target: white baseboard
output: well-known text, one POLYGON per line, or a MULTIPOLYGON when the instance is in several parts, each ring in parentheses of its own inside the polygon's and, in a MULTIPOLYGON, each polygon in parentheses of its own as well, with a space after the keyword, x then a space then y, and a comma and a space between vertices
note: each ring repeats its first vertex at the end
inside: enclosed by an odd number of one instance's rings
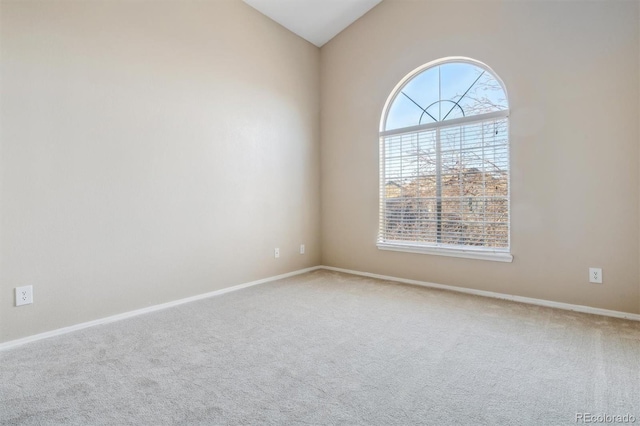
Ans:
POLYGON ((145 314, 204 299, 225 294, 246 288, 278 280, 313 271, 320 269, 320 265, 287 273, 229 287, 199 295, 194 296, 152 306, 107 317, 66 327, 37 334, 23 338, 5 342, 0 344, 0 351, 16 347, 24 344, 65 334, 75 331, 84 329, 98 325, 102 325, 145 314))
POLYGON ((99 325, 106 324, 165 309, 203 299, 217 296, 254 286, 306 273, 321 269, 414 285, 451 291, 480 296, 506 300, 535 305, 579 312, 604 316, 640 321, 640 314, 636 314, 545 300, 493 292, 439 284, 358 271, 328 266, 315 266, 230 287, 174 301, 156 305, 107 317, 62 328, 6 342, 0 344, 0 351, 16 347, 24 344, 57 336, 99 325))
POLYGON ((493 292, 439 284, 376 274, 346 269, 327 266, 322 266, 321 269, 368 277, 420 286, 458 292, 468 294, 512 301, 528 304, 554 308, 604 316, 640 321, 640 314, 629 313, 598 308, 580 305, 576 305, 539 299, 493 292))

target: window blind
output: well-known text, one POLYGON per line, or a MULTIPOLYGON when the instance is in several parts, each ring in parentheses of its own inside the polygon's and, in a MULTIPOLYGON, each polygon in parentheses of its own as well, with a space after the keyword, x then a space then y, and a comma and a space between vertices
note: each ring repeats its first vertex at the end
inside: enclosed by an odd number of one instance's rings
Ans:
POLYGON ((381 136, 381 178, 379 242, 448 247, 465 247, 496 251, 509 251, 509 163, 508 118, 501 117, 381 136))

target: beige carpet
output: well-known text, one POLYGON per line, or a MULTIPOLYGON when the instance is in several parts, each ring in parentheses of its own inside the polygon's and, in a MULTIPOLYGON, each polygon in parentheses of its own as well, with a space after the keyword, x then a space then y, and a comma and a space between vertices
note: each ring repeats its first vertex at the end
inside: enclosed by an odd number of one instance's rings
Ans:
POLYGON ((229 425, 576 425, 576 414, 635 416, 640 425, 640 323, 587 315, 381 281, 325 271, 315 272, 150 314, 45 340, 0 352, 0 425, 162 425, 166 424, 229 425))

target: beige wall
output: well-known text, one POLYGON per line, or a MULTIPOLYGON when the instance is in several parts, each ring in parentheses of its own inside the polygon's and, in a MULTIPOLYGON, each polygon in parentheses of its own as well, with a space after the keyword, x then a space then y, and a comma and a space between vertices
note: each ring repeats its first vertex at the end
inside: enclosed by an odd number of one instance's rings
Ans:
POLYGON ((639 64, 638 3, 634 1, 568 2, 411 1, 405 0, 386 0, 321 49, 322 111, 321 115, 323 264, 406 278, 636 313, 640 312, 638 259, 639 211, 638 171, 639 147, 639 64), (400 79, 421 64, 447 56, 467 56, 484 62, 495 70, 508 87, 511 109, 512 207, 512 242, 513 264, 384 251, 375 248, 378 216, 378 130, 381 111, 388 95, 400 79), (588 284, 588 266, 603 267, 604 285, 588 284))
POLYGON ((320 263, 319 100, 319 50, 281 27, 238 0, 150 2, 44 1, 2 2, 0 28, 1 81, 0 318, 0 342, 316 265, 320 263), (18 308, 13 306, 13 287, 30 284, 34 286, 35 304, 18 308), (299 243, 306 243, 307 255, 298 255, 299 243), (281 248, 281 259, 274 259, 273 247, 281 248))
POLYGON ((630 312, 640 312, 639 266, 640 142, 640 72, 639 11, 638 2, 450 2, 386 0, 319 51, 238 0, 127 2, 1 1, 0 18, 0 342, 140 308, 318 264, 630 312), (376 248, 378 188, 378 126, 383 104, 395 84, 408 72, 430 60, 452 55, 469 56, 489 64, 506 83, 511 100, 512 182, 512 251, 516 259, 512 264, 382 251, 376 248), (35 304, 19 308, 13 307, 13 287, 34 284, 35 304), (604 285, 586 283, 588 266, 604 267, 604 285), (306 243, 307 255, 297 255, 298 244, 306 243), (272 250, 280 246, 282 257, 274 260, 272 250))

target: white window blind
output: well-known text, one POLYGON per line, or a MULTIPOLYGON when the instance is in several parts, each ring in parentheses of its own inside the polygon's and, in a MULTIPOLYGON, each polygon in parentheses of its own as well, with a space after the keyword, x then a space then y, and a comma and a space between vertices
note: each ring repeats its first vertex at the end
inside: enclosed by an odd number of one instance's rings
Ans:
POLYGON ((483 119, 479 115, 460 124, 448 124, 444 126, 422 126, 422 130, 399 132, 381 137, 381 193, 379 242, 421 244, 444 247, 465 247, 498 251, 509 251, 509 159, 508 122, 506 117, 483 119))

